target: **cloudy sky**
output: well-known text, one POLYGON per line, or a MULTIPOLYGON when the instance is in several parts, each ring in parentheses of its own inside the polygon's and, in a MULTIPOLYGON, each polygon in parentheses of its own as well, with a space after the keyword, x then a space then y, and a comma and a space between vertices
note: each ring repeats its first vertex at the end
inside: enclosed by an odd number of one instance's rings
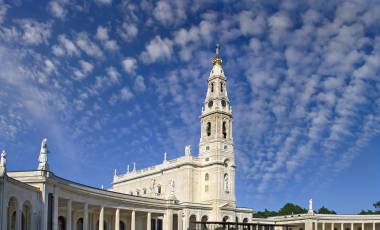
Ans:
POLYGON ((294 202, 306 207, 309 198, 313 198, 316 208, 324 205, 341 213, 356 213, 362 209, 372 208, 371 204, 380 199, 380 134, 380 4, 376 1, 322 1, 232 1, 158 1, 98 0, 10 1, 0 0, 0 148, 8 150, 8 170, 35 169, 41 140, 47 136, 49 143, 51 168, 57 175, 96 187, 109 187, 115 167, 119 173, 125 172, 127 165, 136 162, 138 168, 160 163, 166 150, 169 159, 183 155, 185 144, 191 144, 196 155, 199 138, 199 117, 206 90, 206 83, 216 42, 221 42, 224 69, 228 77, 228 88, 234 115, 234 136, 237 164, 237 196, 239 205, 259 210, 264 208, 277 209, 286 202, 294 202))

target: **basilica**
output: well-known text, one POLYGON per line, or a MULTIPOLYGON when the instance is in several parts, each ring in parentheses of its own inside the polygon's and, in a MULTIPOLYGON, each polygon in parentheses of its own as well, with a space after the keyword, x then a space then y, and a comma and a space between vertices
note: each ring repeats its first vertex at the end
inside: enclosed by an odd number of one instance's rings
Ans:
POLYGON ((232 111, 227 90, 227 78, 223 70, 219 46, 217 46, 216 53, 212 61, 212 68, 208 78, 206 95, 200 118, 201 129, 198 154, 193 154, 190 146, 185 146, 183 155, 176 159, 168 160, 165 155, 161 164, 137 170, 135 165, 124 174, 118 175, 115 171, 111 189, 96 188, 77 183, 60 177, 50 170, 48 159, 48 142, 45 138, 41 144, 37 169, 32 171, 7 171, 6 162, 6 151, 2 152, 0 162, 0 230, 158 230, 197 230, 196 223, 202 223, 201 229, 210 229, 211 223, 242 223, 243 229, 272 229, 281 230, 290 228, 297 230, 380 230, 380 215, 323 215, 314 213, 311 206, 308 214, 256 219, 252 218, 253 209, 237 207, 235 192, 235 171, 237 166, 235 162, 232 129, 232 111))

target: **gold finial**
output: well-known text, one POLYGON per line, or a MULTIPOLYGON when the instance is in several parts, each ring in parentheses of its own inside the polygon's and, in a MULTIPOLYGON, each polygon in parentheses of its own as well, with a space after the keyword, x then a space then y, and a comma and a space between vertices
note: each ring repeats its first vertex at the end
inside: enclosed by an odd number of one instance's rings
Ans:
POLYGON ((221 65, 222 63, 222 59, 220 57, 220 46, 218 42, 216 45, 216 55, 212 62, 214 66, 216 64, 221 65))

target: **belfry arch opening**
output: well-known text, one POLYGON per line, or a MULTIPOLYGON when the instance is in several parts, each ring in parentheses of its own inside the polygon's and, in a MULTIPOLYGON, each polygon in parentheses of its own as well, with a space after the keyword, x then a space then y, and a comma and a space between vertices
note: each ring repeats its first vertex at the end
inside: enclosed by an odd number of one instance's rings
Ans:
POLYGON ((206 127, 207 131, 207 136, 211 136, 211 122, 207 122, 207 129, 206 127))
POLYGON ((222 130, 223 138, 226 138, 227 136, 226 121, 223 121, 222 126, 222 130))

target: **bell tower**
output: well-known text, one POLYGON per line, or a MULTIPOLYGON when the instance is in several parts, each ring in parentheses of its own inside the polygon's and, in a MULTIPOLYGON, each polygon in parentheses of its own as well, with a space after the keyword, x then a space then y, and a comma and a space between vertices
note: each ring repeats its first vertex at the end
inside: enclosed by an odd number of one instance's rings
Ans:
POLYGON ((212 202, 217 205, 227 205, 235 207, 235 193, 234 189, 235 183, 235 167, 232 132, 232 112, 226 86, 227 79, 222 67, 222 59, 220 55, 220 47, 217 43, 216 50, 216 54, 212 61, 212 69, 209 75, 207 92, 200 118, 201 128, 201 134, 199 148, 199 157, 203 159, 205 163, 203 178, 200 178, 205 181, 205 189, 202 200, 212 202))

